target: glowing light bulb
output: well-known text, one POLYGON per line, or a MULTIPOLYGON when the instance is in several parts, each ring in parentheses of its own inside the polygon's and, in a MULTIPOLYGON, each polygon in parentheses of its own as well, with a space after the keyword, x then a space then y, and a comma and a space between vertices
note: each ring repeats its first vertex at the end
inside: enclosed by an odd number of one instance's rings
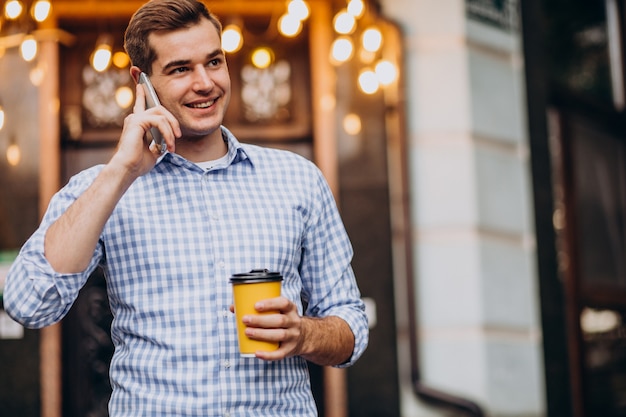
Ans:
POLYGON ((5 118, 5 114, 4 110, 2 106, 0 106, 0 129, 2 129, 4 125, 5 118))
POLYGON ((291 14, 284 14, 279 20, 278 24, 280 33, 287 37, 292 37, 297 36, 300 32, 302 28, 302 24, 300 19, 291 14))
POLYGON ((260 47, 255 50, 252 55, 251 59, 254 66, 260 69, 264 69, 269 67, 273 61, 273 51, 266 47, 260 47))
POLYGON ((7 148, 6 153, 6 158, 8 163, 12 166, 16 166, 20 163, 21 159, 21 150, 20 148, 17 144, 13 143, 7 148))
POLYGON ((124 109, 128 108, 133 104, 134 94, 132 89, 127 86, 122 86, 117 89, 115 94, 115 98, 116 102, 120 108, 124 109))
POLYGON ((236 52, 242 48, 243 42, 243 37, 240 28, 236 25, 232 24, 225 27, 222 34, 222 48, 228 53, 232 53, 236 52))
POLYGON ((371 70, 367 69, 362 71, 358 78, 359 86, 362 91, 367 94, 373 94, 377 92, 379 88, 379 83, 375 73, 371 70))
POLYGON ((356 24, 355 18, 344 9, 341 11, 334 17, 333 26, 336 32, 340 34, 349 34, 353 32, 355 28, 356 24))
POLYGON ((375 28, 369 28, 363 32, 362 39, 362 44, 364 49, 371 52, 375 52, 379 50, 382 44, 382 35, 379 29, 375 28))
POLYGON ((37 53, 37 43, 33 36, 29 36, 31 35, 25 37, 20 46, 20 52, 23 59, 28 62, 32 61, 36 57, 37 53))
POLYGON ((21 14, 23 10, 23 6, 21 2, 18 0, 11 0, 6 3, 4 12, 5 16, 8 20, 13 20, 18 18, 21 14))
POLYGON ((30 70, 29 74, 29 78, 31 82, 34 86, 40 86, 43 82, 45 75, 45 67, 41 65, 41 62, 40 64, 30 70))
POLYGON ((347 9, 348 13, 349 13, 356 18, 359 18, 364 14, 365 8, 364 2, 361 0, 351 0, 348 4, 347 9))
POLYGON ((310 9, 306 2, 302 0, 292 0, 288 5, 288 14, 301 21, 302 21, 308 18, 310 14, 310 9))
POLYGON ((92 65, 95 70, 99 72, 102 72, 109 68, 111 63, 112 53, 110 47, 107 47, 107 45, 102 45, 94 51, 92 59, 92 65))
POLYGON ((114 53, 112 59, 113 65, 114 65, 118 68, 122 69, 127 67, 130 63, 130 59, 126 53, 121 51, 119 51, 114 53))
POLYGON ((385 60, 378 62, 375 68, 375 71, 377 78, 381 85, 390 85, 396 80, 398 73, 396 66, 392 62, 385 60))
POLYGON ((50 1, 46 0, 37 0, 33 5, 31 11, 32 16, 37 22, 41 22, 45 21, 48 17, 50 13, 51 9, 51 5, 50 1))
POLYGON ((106 70, 110 67, 112 60, 112 55, 113 37, 109 34, 101 34, 98 38, 96 43, 96 47, 94 51, 91 56, 91 64, 94 69, 99 72, 102 72, 106 70))
POLYGON ((331 57, 335 62, 340 63, 348 61, 352 56, 354 51, 354 47, 352 42, 350 38, 346 37, 341 37, 336 39, 333 43, 331 47, 331 57))
POLYGON ((343 122, 343 127, 345 132, 350 135, 355 136, 360 133, 362 129, 362 125, 361 118, 357 114, 351 113, 344 117, 343 122))

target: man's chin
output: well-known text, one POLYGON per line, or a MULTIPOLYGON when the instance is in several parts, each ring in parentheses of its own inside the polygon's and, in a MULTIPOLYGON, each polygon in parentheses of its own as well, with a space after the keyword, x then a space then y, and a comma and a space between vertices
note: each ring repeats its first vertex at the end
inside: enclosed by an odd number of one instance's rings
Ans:
MULTIPOLYGON (((221 126, 217 126, 206 130, 183 130, 183 134, 180 140, 191 142, 198 142, 206 139, 212 136, 212 135, 216 135, 216 132, 219 131, 221 126)), ((219 135, 221 138, 221 131, 219 135)))

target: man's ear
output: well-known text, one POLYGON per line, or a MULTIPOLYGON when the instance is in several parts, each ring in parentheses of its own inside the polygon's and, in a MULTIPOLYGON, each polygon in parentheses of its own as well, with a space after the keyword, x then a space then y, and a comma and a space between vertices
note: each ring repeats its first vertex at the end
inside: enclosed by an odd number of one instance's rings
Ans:
POLYGON ((130 70, 130 74, 134 81, 137 83, 139 82, 139 77, 141 72, 142 72, 140 68, 136 66, 131 66, 130 70))

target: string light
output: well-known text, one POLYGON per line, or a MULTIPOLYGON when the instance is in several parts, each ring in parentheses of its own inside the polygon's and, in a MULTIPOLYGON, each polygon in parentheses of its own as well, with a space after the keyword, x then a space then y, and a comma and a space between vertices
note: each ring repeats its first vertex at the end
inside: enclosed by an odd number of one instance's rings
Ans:
POLYGON ((364 93, 369 94, 373 94, 377 92, 379 88, 379 82, 375 73, 375 72, 370 69, 365 69, 361 71, 361 72, 358 78, 359 87, 364 93))
POLYGON ((361 132, 362 128, 362 124, 360 116, 354 113, 350 113, 345 116, 343 120, 343 127, 345 132, 350 135, 355 136, 361 132))
POLYGON ((116 102, 120 108, 126 109, 130 107, 133 103, 134 95, 133 90, 126 86, 122 86, 116 90, 115 97, 116 102))
POLYGON ((331 61, 338 63, 342 63, 348 61, 353 55, 354 51, 354 47, 352 41, 349 37, 338 37, 333 43, 331 47, 331 61))
POLYGON ((32 68, 29 73, 29 78, 31 82, 34 86, 39 87, 42 83, 44 79, 46 71, 45 69, 46 67, 47 66, 40 64, 32 68))
POLYGON ((104 35, 100 35, 96 43, 96 48, 92 54, 91 58, 91 62, 92 66, 96 71, 101 72, 106 71, 110 67, 112 60, 112 39, 111 35, 106 34, 104 35))
POLYGON ((18 18, 21 14, 23 10, 23 4, 18 0, 12 0, 5 3, 4 16, 9 20, 14 20, 18 18))
POLYGON ((13 136, 8 147, 6 151, 6 157, 7 161, 10 166, 16 166, 20 163, 21 159, 21 148, 17 145, 15 137, 13 136))
POLYGON ((240 50, 243 44, 243 36, 241 30, 238 26, 234 24, 230 24, 225 27, 222 33, 222 47, 226 53, 234 53, 240 50))
POLYGON ((354 32, 356 25, 356 21, 354 16, 348 13, 346 9, 342 9, 334 18, 333 23, 334 30, 339 34, 350 34, 354 32))
POLYGON ((291 0, 288 6, 287 11, 288 9, 288 14, 292 16, 300 21, 304 21, 308 18, 310 14, 310 10, 308 5, 305 1, 301 0, 291 0))
POLYGON ((260 69, 264 69, 269 67, 272 64, 274 57, 273 51, 267 47, 259 47, 254 50, 251 57, 252 62, 254 66, 260 69))
POLYGON ((377 78, 381 85, 385 85, 384 86, 392 84, 397 78, 397 69, 395 65, 391 62, 387 60, 382 60, 377 63, 375 69, 375 73, 377 78))
POLYGON ((365 30, 362 35, 362 43, 363 47, 366 51, 373 52, 377 52, 381 48, 382 44, 382 38, 383 40, 382 34, 378 28, 372 27, 365 30))
POLYGON ((113 54, 112 61, 113 65, 118 68, 122 69, 127 67, 130 63, 130 59, 128 55, 124 52, 122 51, 118 51, 113 54))
POLYGON ((34 60, 37 54, 37 31, 35 30, 38 24, 46 20, 50 15, 52 6, 49 0, 38 0, 32 3, 18 0, 11 0, 4 3, 3 13, 5 21, 2 30, 5 35, 3 40, 5 47, 10 48, 19 47, 22 58, 28 62, 34 60), (25 14, 26 7, 25 4, 31 4, 30 11, 30 17, 25 14))
MULTIPOLYGON (((340 10, 333 18, 333 27, 336 33, 341 35, 332 42, 329 59, 335 65, 339 65, 352 59, 356 50, 353 39, 349 36, 357 30, 357 21, 365 15, 366 7, 364 0, 347 0, 346 7, 340 10)), ((295 37, 301 32, 305 20, 310 17, 310 8, 305 0, 289 0, 287 4, 286 11, 278 20, 278 30, 281 35, 287 37, 295 37)), ((377 91, 380 85, 387 85, 393 82, 397 77, 397 69, 394 64, 388 61, 381 61, 376 65, 376 69, 363 72, 359 78, 359 88, 368 94, 372 94, 377 91)), ((373 65, 383 44, 383 35, 377 27, 373 26, 364 30, 360 35, 361 47, 358 52, 361 61, 367 65, 373 65)), ((222 32, 222 47, 226 53, 236 53, 242 48, 243 44, 242 24, 228 24, 222 32)), ((258 68, 266 68, 274 62, 273 50, 263 47, 255 50, 251 55, 253 65, 258 68)))
POLYGON ((46 20, 50 14, 51 10, 51 5, 50 1, 46 0, 37 0, 33 5, 31 9, 31 14, 34 20, 40 23, 46 20))
POLYGON ((281 16, 278 23, 280 32, 283 36, 290 37, 294 37, 298 35, 301 31, 302 27, 302 22, 298 18, 291 14, 286 14, 281 16))
POLYGON ((358 18, 362 17, 365 11, 365 5, 363 1, 361 0, 350 0, 347 6, 347 12, 353 16, 358 19, 358 18))
POLYGON ((278 23, 278 29, 281 34, 286 37, 295 37, 300 33, 303 27, 303 22, 310 16, 310 10, 308 4, 303 0, 291 0, 287 6, 287 12, 280 17, 278 23))
POLYGON ((23 59, 28 62, 32 61, 36 57, 38 49, 37 42, 31 34, 25 37, 20 46, 20 53, 23 59))

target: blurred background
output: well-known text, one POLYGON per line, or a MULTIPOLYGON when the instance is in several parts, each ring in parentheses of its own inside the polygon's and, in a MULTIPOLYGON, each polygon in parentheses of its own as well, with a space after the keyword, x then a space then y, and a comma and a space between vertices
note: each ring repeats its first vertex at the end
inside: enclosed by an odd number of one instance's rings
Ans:
MULTIPOLYGON (((225 123, 242 141, 292 150, 316 162, 330 183, 355 250, 354 267, 370 318, 370 347, 355 367, 343 370, 310 366, 320 416, 496 416, 601 417, 626 416, 626 290, 625 42, 626 1, 622 0, 215 0, 206 3, 224 24, 223 42, 233 82, 233 97, 225 123)), ((16 252, 36 227, 51 196, 79 170, 110 159, 124 118, 132 108, 134 91, 121 41, 128 19, 144 1, 124 0, 0 0, 0 288, 16 252)), ((109 393, 108 364, 113 351, 109 333, 111 319, 103 277, 95 272, 68 316, 60 324, 41 330, 22 329, 0 309, 0 417, 105 417, 109 393)))

